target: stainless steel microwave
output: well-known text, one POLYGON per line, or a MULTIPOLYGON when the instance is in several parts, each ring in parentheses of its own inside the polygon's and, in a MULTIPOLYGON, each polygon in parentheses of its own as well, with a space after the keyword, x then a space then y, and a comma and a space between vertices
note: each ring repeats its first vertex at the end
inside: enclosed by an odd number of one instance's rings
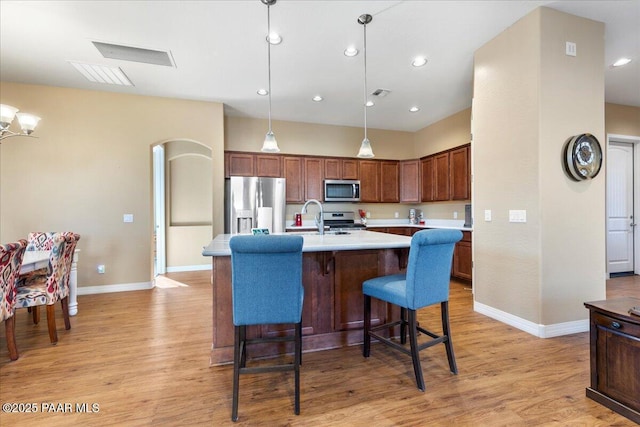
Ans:
POLYGON ((356 202, 360 201, 360 180, 324 180, 324 202, 356 202))

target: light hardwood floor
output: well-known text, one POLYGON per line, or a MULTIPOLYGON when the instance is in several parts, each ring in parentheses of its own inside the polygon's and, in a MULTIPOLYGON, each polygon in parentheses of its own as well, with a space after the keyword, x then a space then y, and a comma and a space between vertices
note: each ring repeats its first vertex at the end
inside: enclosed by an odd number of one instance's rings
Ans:
MULTIPOLYGON (((468 285, 453 281, 451 287, 451 325, 459 375, 450 375, 443 345, 421 352, 427 390, 422 394, 415 386, 410 358, 374 343, 370 359, 363 359, 360 346, 304 354, 301 379, 301 415, 293 415, 293 379, 289 372, 241 377, 238 425, 359 426, 528 426, 550 425, 627 426, 635 424, 585 397, 585 388, 589 383, 589 341, 588 332, 542 340, 472 311, 472 296, 468 285)), ((39 413, 0 413, 0 426, 207 426, 230 425, 232 366, 208 366, 212 332, 210 272, 169 274, 187 286, 157 288, 147 291, 81 296, 78 315, 72 318, 72 329, 66 332, 57 306, 59 343, 50 346, 45 318, 35 327, 23 309, 17 313, 17 340, 21 359, 10 363, 2 326, 0 336, 0 403, 34 403, 39 413), (73 412, 42 413, 43 404, 73 404, 73 412), (99 404, 99 412, 76 413, 75 404, 99 404)), ((637 276, 608 281, 608 296, 640 296, 640 280, 637 276)), ((427 325, 438 325, 439 307, 423 309, 418 318, 427 325)))

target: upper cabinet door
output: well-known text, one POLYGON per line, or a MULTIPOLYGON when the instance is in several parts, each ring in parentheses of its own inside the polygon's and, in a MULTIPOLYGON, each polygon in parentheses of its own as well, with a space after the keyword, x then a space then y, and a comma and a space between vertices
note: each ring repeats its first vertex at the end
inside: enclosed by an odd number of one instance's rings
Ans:
POLYGON ((314 199, 321 201, 323 201, 324 193, 324 176, 325 160, 321 158, 317 158, 304 158, 305 182, 305 200, 314 199))
POLYGON ((324 158, 324 179, 338 179, 359 180, 359 164, 357 159, 324 158))
POLYGON ((283 162, 284 176, 286 180, 286 201, 293 203, 304 203, 304 163, 302 157, 287 156, 283 156, 283 162))
POLYGON ((380 177, 380 162, 375 160, 359 160, 360 180, 361 185, 360 194, 360 198, 361 202, 380 202, 380 189, 379 185, 380 177))
POLYGON ((342 168, 341 179, 357 180, 360 178, 359 173, 359 162, 354 159, 342 159, 341 162, 342 168))
POLYGON ((382 161, 380 165, 380 184, 381 192, 380 201, 384 203, 397 203, 400 201, 399 190, 399 161, 382 161))
POLYGON ((466 145, 450 152, 450 173, 451 195, 451 200, 468 200, 471 198, 470 191, 470 145, 466 145))
POLYGON ((434 201, 446 201, 450 199, 449 168, 449 152, 443 152, 445 153, 438 154, 434 156, 434 177, 435 181, 434 186, 434 201))
POLYGON ((408 160, 400 162, 400 202, 409 203, 420 203, 420 178, 420 160, 408 160))
POLYGON ((429 202, 434 201, 435 189, 434 191, 435 177, 434 156, 430 156, 421 160, 421 191, 422 193, 421 198, 422 202, 429 202))
POLYGON ((281 162, 281 156, 272 154, 257 154, 255 159, 257 176, 262 177, 273 177, 277 178, 282 177, 281 162))
POLYGON ((255 176, 255 158, 254 154, 248 153, 228 152, 226 155, 226 166, 227 171, 226 176, 255 176))

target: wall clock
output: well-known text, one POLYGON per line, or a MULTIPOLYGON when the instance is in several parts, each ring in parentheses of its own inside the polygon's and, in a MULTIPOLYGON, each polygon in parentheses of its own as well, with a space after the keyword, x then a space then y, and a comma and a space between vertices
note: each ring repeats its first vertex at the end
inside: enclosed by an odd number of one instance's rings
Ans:
POLYGON ((563 162, 564 168, 568 176, 574 180, 579 181, 593 178, 599 173, 602 163, 602 149, 596 137, 588 133, 572 136, 566 142, 563 151, 563 162))

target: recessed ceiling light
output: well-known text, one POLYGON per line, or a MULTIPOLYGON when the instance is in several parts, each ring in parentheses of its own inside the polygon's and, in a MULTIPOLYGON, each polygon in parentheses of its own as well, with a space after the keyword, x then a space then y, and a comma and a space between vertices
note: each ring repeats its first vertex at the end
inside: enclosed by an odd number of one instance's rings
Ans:
POLYGON ((619 59, 614 63, 613 62, 612 67, 620 67, 628 64, 632 61, 630 60, 632 59, 624 57, 619 59))
POLYGON ((349 48, 345 49, 344 54, 345 56, 350 57, 356 56, 359 52, 355 47, 347 47, 349 48))
POLYGON ((257 94, 261 96, 265 96, 268 95, 268 91, 265 89, 259 89, 257 92, 257 94))
POLYGON ((323 97, 319 95, 317 95, 312 98, 312 100, 315 102, 319 102, 323 100, 323 97))
POLYGON ((424 57, 420 56, 413 59, 412 64, 415 67, 419 67, 423 66, 427 63, 427 59, 424 57))
POLYGON ((282 38, 279 34, 275 33, 272 33, 268 35, 266 39, 269 43, 273 45, 277 45, 281 43, 282 42, 282 38))
POLYGON ((370 101, 367 101, 365 105, 368 107, 374 106, 375 105, 373 101, 369 100, 370 101))
POLYGON ((414 106, 410 108, 409 111, 412 112, 416 112, 420 110, 420 108, 416 106, 414 106))
POLYGON ((107 66, 90 64, 69 60, 68 62, 73 66, 88 80, 95 83, 99 83, 128 86, 133 86, 133 84, 119 67, 109 67, 107 66))

